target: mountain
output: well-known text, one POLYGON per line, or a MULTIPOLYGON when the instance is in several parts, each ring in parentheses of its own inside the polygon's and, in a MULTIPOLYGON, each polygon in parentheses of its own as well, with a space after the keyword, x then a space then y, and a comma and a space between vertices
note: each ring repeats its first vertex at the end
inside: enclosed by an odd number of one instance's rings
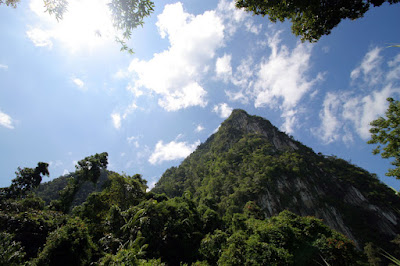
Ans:
POLYGON ((232 219, 234 214, 242 212, 244 206, 251 200, 257 204, 266 218, 274 216, 285 210, 304 216, 314 216, 320 219, 327 225, 352 239, 360 250, 368 242, 372 242, 383 248, 389 248, 391 242, 400 232, 400 197, 391 189, 379 181, 377 176, 340 158, 316 154, 313 150, 281 132, 268 121, 260 117, 248 115, 244 110, 234 110, 229 118, 222 123, 218 131, 211 136, 178 166, 170 168, 162 176, 152 192, 165 194, 170 197, 181 196, 189 192, 197 203, 204 204, 218 212, 226 220, 232 219))

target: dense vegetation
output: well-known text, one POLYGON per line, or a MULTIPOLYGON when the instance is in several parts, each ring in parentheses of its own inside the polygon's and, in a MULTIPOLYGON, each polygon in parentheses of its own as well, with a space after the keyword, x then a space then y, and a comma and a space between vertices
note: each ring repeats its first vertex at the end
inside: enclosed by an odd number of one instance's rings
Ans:
POLYGON ((1 265, 19 265, 25 262, 34 265, 87 265, 91 262, 101 265, 178 265, 182 263, 201 265, 280 265, 317 265, 325 261, 333 265, 353 265, 366 260, 350 240, 329 228, 319 220, 311 217, 300 217, 290 212, 286 211, 271 219, 264 219, 257 205, 253 202, 248 202, 242 211, 234 214, 231 221, 227 222, 206 202, 197 205, 192 199, 189 192, 180 197, 172 198, 146 191, 146 182, 138 175, 130 176, 113 173, 109 177, 102 191, 92 193, 83 204, 76 207, 69 213, 54 211, 44 205, 44 201, 32 194, 18 199, 2 199, 0 219, 1 265))
MULTIPOLYGON (((138 174, 131 176, 107 171, 107 153, 90 156, 78 162, 75 173, 35 188, 41 174, 47 174, 47 166, 39 163, 36 169, 25 168, 19 170, 13 184, 32 184, 24 187, 23 193, 8 193, 10 188, 1 189, 0 197, 0 265, 90 265, 235 265, 369 265, 387 265, 379 247, 383 247, 393 255, 398 256, 390 244, 365 232, 365 228, 373 228, 374 222, 358 210, 340 203, 333 205, 344 212, 358 211, 357 215, 364 215, 352 223, 360 223, 359 230, 367 236, 362 242, 370 241, 364 250, 356 247, 355 243, 344 235, 328 227, 322 220, 309 216, 298 216, 291 199, 298 198, 298 205, 302 204, 296 191, 285 190, 283 194, 276 185, 284 180, 308 179, 311 183, 321 182, 335 191, 326 197, 320 197, 322 209, 343 196, 337 182, 358 187, 369 201, 377 204, 382 201, 389 206, 399 206, 398 196, 367 172, 340 159, 315 154, 308 148, 281 133, 268 122, 258 117, 251 117, 239 109, 222 125, 219 131, 203 144, 177 168, 168 169, 154 191, 147 191, 146 181, 138 174), (260 195, 271 192, 284 204, 289 203, 288 208, 268 216, 265 207, 260 200, 260 195), (267 132, 271 138, 256 133, 251 128, 267 132)), ((398 237, 392 245, 400 244, 398 237)))

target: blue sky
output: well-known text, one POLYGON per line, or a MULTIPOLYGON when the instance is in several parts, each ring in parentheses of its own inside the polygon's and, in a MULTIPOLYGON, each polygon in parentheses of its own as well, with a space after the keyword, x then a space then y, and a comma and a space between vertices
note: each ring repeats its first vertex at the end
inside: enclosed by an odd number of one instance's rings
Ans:
POLYGON ((389 161, 371 154, 373 147, 365 143, 369 138, 369 122, 384 114, 387 107, 386 98, 390 96, 398 99, 400 91, 400 49, 386 47, 394 43, 399 43, 400 5, 371 8, 364 18, 353 21, 346 20, 316 44, 302 43, 291 33, 289 23, 270 23, 267 18, 257 17, 236 9, 231 1, 157 1, 154 14, 145 20, 145 26, 134 31, 129 45, 136 51, 134 55, 120 52, 105 4, 103 0, 70 1, 69 11, 61 22, 43 12, 43 0, 24 1, 15 9, 2 5, 0 9, 0 31, 2 38, 0 47, 0 187, 9 185, 18 167, 35 167, 38 161, 50 162, 50 179, 72 171, 76 162, 84 157, 105 151, 109 152, 109 169, 130 174, 141 173, 153 185, 167 168, 177 165, 212 134, 233 109, 240 108, 265 118, 315 151, 338 156, 377 174, 382 181, 399 190, 400 181, 383 175, 390 166, 389 161))

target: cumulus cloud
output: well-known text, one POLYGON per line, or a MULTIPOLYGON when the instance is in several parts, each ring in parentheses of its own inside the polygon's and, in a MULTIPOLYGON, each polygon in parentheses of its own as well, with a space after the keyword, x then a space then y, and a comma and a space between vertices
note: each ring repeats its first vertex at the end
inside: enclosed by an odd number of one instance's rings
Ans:
POLYGON ((285 45, 281 44, 279 36, 281 32, 277 32, 269 37, 266 45, 270 52, 269 56, 262 57, 258 63, 254 62, 253 58, 250 57, 243 59, 233 72, 230 81, 236 86, 240 88, 238 91, 230 90, 225 91, 230 100, 236 100, 245 103, 251 100, 256 108, 267 107, 273 109, 279 109, 284 122, 281 128, 288 133, 292 133, 297 124, 297 117, 301 108, 301 101, 307 95, 315 91, 314 87, 318 82, 323 80, 323 73, 319 73, 315 76, 308 75, 311 67, 310 59, 312 52, 312 45, 298 42, 294 49, 290 49, 285 45))
POLYGON ((224 21, 224 24, 226 28, 227 36, 229 37, 233 35, 236 31, 240 25, 242 25, 245 20, 246 22, 246 18, 249 18, 250 16, 248 13, 241 9, 236 8, 235 3, 235 1, 220 0, 217 7, 217 13, 220 18, 224 21))
POLYGON ((280 44, 279 34, 276 34, 270 38, 268 44, 271 50, 270 56, 264 59, 262 63, 260 64, 256 82, 254 86, 255 102, 255 107, 269 106, 282 108, 288 110, 296 106, 305 94, 309 92, 314 84, 323 78, 321 73, 316 77, 312 78, 308 77, 307 73, 310 68, 310 61, 312 46, 308 44, 299 43, 291 52, 287 46, 280 44))
POLYGON ((148 161, 152 164, 157 164, 161 163, 165 161, 171 161, 185 158, 193 152, 201 142, 199 140, 192 144, 186 142, 182 142, 172 141, 165 144, 160 140, 156 145, 156 146, 148 161))
POLYGON ((2 126, 10 129, 14 129, 13 120, 9 115, 1 111, 0 112, 0 126, 2 126))
POLYGON ((219 104, 214 106, 213 111, 214 112, 218 114, 221 118, 228 118, 231 113, 233 109, 226 103, 221 103, 219 104))
POLYGON ((121 115, 118 113, 112 113, 111 116, 113 125, 116 129, 120 129, 121 125, 121 115))
POLYGON ((264 58, 260 64, 253 90, 252 92, 255 98, 254 103, 255 107, 260 107, 279 108, 282 112, 282 116, 285 121, 283 125, 283 130, 289 133, 293 132, 296 121, 296 111, 301 99, 310 92, 315 84, 323 79, 323 74, 319 73, 316 77, 311 77, 307 74, 310 69, 310 62, 312 47, 310 44, 298 43, 292 51, 286 46, 280 44, 279 33, 277 33, 268 39, 268 45, 271 50, 271 54, 268 58, 264 58))
POLYGON ((383 50, 379 48, 372 48, 365 56, 360 65, 353 70, 350 75, 352 79, 349 90, 336 93, 328 93, 325 97, 323 108, 320 113, 321 125, 318 129, 314 129, 314 133, 326 143, 329 143, 340 139, 345 142, 354 139, 348 129, 351 128, 364 140, 370 139, 370 122, 385 114, 388 104, 386 99, 396 94, 400 94, 400 88, 398 85, 400 74, 400 54, 387 63, 388 69, 383 68, 383 56, 379 53, 383 50), (356 89, 361 86, 363 89, 356 89))
POLYGON ((215 70, 217 78, 219 78, 226 82, 230 79, 231 79, 232 75, 231 58, 233 57, 230 55, 224 54, 224 56, 218 58, 217 57, 215 70))
POLYGON ((207 11, 196 16, 188 13, 184 11, 182 3, 178 3, 166 5, 163 11, 158 17, 157 26, 161 37, 168 39, 170 46, 168 49, 156 54, 149 60, 144 60, 134 59, 129 66, 129 71, 135 73, 136 78, 134 88, 146 88, 160 96, 159 105, 169 111, 173 111, 194 106, 199 106, 203 107, 207 105, 206 97, 207 93, 205 89, 201 86, 202 79, 208 70, 208 65, 215 56, 216 50, 223 45, 224 35, 224 26, 221 19, 217 15, 215 11, 207 11))

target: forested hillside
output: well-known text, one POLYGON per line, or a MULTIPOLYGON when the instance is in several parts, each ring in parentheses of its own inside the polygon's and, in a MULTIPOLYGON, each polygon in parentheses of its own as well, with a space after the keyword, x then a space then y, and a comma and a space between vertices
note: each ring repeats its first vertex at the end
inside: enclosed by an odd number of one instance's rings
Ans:
POLYGON ((334 156, 326 156, 314 153, 311 149, 281 132, 268 121, 260 117, 248 115, 244 110, 234 110, 231 116, 222 124, 217 133, 213 135, 179 166, 167 170, 156 185, 153 191, 159 193, 165 193, 169 196, 180 196, 186 191, 190 191, 196 201, 200 203, 205 200, 212 202, 216 206, 216 210, 228 220, 243 208, 248 201, 254 201, 261 209, 264 217, 271 217, 286 209, 303 216, 310 215, 322 219, 326 224, 351 238, 360 249, 368 242, 379 243, 384 246, 399 233, 400 213, 400 199, 394 191, 379 181, 376 176, 348 162, 334 156))
POLYGON ((242 110, 235 110, 219 129, 178 167, 167 170, 152 191, 147 191, 147 181, 138 174, 131 176, 107 171, 108 153, 92 155, 78 162, 76 172, 35 188, 47 172, 47 164, 39 163, 37 167, 20 169, 11 186, 0 190, 0 265, 134 265, 375 265, 387 265, 386 252, 399 258, 399 220, 400 199, 393 191, 384 185, 373 175, 341 159, 316 154, 309 148, 287 136, 261 117, 251 116, 242 110))

